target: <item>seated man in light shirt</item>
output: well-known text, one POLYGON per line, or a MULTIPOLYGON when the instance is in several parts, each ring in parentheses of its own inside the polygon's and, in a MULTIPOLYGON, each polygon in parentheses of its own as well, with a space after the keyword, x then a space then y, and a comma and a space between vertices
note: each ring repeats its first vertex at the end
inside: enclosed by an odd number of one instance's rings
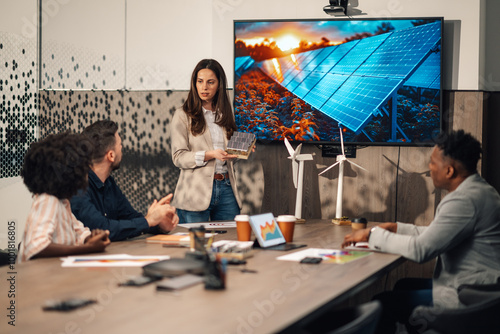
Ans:
POLYGON ((370 248, 386 252, 398 254, 416 262, 421 263, 437 258, 433 279, 428 281, 420 280, 409 284, 402 282, 397 290, 382 294, 379 298, 383 303, 384 310, 379 332, 391 332, 395 321, 408 323, 408 318, 416 306, 423 305, 436 308, 456 308, 461 307, 458 297, 458 286, 465 284, 491 284, 500 281, 500 197, 497 191, 484 180, 476 171, 477 165, 481 155, 480 143, 470 135, 461 130, 439 136, 432 152, 429 167, 434 186, 449 191, 437 207, 434 220, 427 226, 418 226, 400 223, 384 223, 370 229, 361 230, 348 235, 344 239, 343 246, 351 245, 357 242, 368 242, 370 248))

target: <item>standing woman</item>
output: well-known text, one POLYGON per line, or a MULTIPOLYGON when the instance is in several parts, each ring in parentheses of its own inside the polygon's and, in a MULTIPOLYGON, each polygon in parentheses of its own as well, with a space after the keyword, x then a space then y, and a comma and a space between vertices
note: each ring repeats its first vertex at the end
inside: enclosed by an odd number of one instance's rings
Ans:
POLYGON ((171 124, 172 151, 173 163, 181 170, 173 201, 180 219, 180 223, 187 223, 214 220, 232 220, 240 212, 241 202, 238 195, 235 178, 233 163, 237 156, 228 154, 225 150, 228 140, 236 130, 236 126, 230 102, 227 93, 227 82, 223 67, 214 59, 203 59, 196 66, 192 74, 190 90, 187 99, 181 108, 176 111, 171 124))

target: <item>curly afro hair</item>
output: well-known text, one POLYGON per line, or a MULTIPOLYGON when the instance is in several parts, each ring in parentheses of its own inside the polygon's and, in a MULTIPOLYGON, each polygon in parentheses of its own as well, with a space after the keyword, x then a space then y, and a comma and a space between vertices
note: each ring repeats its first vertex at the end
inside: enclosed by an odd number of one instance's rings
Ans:
POLYGON ((469 173, 475 173, 477 170, 477 165, 482 153, 481 145, 478 140, 468 133, 465 133, 464 130, 457 130, 448 134, 444 133, 437 137, 435 141, 437 146, 443 151, 443 155, 461 163, 469 173))
POLYGON ((32 143, 24 158, 24 163, 21 171, 21 175, 27 187, 32 193, 37 194, 46 193, 55 196, 60 199, 69 199, 81 189, 86 189, 88 182, 88 174, 90 167, 90 156, 93 150, 90 141, 78 134, 72 134, 68 132, 50 135, 41 141, 32 143))

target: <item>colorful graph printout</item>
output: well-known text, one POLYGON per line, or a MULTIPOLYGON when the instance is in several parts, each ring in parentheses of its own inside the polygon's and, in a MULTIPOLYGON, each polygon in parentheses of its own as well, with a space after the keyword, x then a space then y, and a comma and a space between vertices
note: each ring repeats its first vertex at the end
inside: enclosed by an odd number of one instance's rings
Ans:
POLYGON ((171 258, 167 255, 158 255, 136 256, 125 254, 108 254, 110 255, 86 256, 73 256, 62 258, 62 267, 141 267, 147 264, 171 258))
POLYGON ((266 221, 264 226, 259 226, 260 230, 260 233, 264 241, 265 240, 270 240, 282 237, 280 232, 276 227, 277 225, 273 218, 271 221, 266 221))
POLYGON ((286 242, 278 225, 273 214, 271 213, 267 213, 263 214, 250 216, 250 222, 252 229, 258 240, 261 247, 265 248, 266 247, 282 244, 286 242))
POLYGON ((355 251, 349 250, 323 249, 313 248, 309 248, 304 250, 278 257, 277 260, 295 261, 300 262, 303 258, 308 257, 321 257, 323 260, 323 262, 332 263, 342 264, 347 263, 352 261, 372 254, 372 252, 355 251))

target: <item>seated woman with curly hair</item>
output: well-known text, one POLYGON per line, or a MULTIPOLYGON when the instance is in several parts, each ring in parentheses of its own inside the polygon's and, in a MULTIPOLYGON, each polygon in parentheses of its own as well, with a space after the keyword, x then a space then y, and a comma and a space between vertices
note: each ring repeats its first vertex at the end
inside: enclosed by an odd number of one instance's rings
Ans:
POLYGON ((28 216, 18 256, 18 262, 24 262, 33 258, 62 256, 97 252, 101 252, 110 244, 109 231, 97 230, 90 231, 72 214, 69 200, 80 189, 85 189, 87 185, 87 175, 89 168, 89 155, 91 148, 79 135, 66 132, 61 134, 50 135, 44 139, 31 145, 25 156, 21 175, 27 188, 33 193, 34 201, 28 216))

